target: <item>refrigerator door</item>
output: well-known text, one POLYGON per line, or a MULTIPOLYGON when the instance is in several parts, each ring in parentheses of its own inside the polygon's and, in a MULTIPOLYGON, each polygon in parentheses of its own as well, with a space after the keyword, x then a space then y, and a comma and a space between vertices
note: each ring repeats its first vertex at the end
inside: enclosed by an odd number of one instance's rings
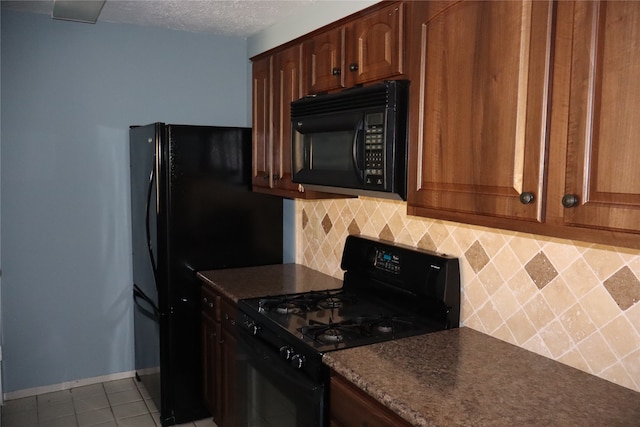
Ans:
POLYGON ((223 268, 282 263, 282 199, 251 192, 251 128, 167 125, 157 124, 131 129, 131 144, 148 140, 152 134, 157 142, 155 149, 155 168, 157 180, 155 213, 156 238, 151 237, 151 247, 156 249, 157 270, 155 277, 159 313, 160 383, 161 392, 160 413, 163 425, 186 422, 208 416, 203 407, 200 336, 200 314, 199 291, 201 284, 196 275, 196 271, 223 268))
POLYGON ((156 280, 158 255, 157 224, 157 187, 156 154, 158 137, 156 126, 135 127, 130 130, 130 162, 132 241, 133 288, 134 302, 134 325, 135 367, 137 379, 143 381, 156 406, 160 409, 160 318, 158 294, 156 280))

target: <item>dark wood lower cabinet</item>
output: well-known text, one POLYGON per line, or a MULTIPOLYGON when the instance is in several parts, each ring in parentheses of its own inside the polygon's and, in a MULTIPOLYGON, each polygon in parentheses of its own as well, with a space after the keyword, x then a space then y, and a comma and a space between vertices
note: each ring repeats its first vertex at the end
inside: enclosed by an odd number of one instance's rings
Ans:
POLYGON ((208 285, 202 286, 201 332, 203 376, 202 380, 204 404, 219 427, 235 427, 235 379, 236 335, 235 329, 237 305, 225 297, 218 294, 208 285))
POLYGON ((218 423, 219 427, 237 427, 235 413, 236 379, 236 342, 237 344, 235 325, 236 327, 236 316, 237 308, 236 304, 226 299, 221 299, 221 332, 219 364, 220 368, 220 398, 218 402, 218 406, 221 417, 221 423, 218 423))
POLYGON ((338 374, 332 371, 330 385, 330 427, 409 427, 412 425, 378 402, 338 374))

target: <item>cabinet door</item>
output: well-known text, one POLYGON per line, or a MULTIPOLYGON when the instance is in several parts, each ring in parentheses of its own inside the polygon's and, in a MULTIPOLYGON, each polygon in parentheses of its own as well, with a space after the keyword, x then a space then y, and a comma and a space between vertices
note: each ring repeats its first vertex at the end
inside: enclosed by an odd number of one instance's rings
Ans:
POLYGON ((263 187, 270 188, 271 184, 272 154, 271 150, 272 132, 271 117, 272 119, 272 103, 271 96, 272 92, 271 73, 271 57, 267 57, 262 59, 254 61, 252 65, 252 91, 253 119, 252 142, 253 146, 252 161, 252 183, 254 187, 263 187))
POLYGON ((640 232, 640 168, 637 163, 640 158, 640 54, 640 2, 587 2, 577 1, 574 5, 573 40, 570 81, 569 119, 567 135, 567 159, 564 203, 564 224, 614 230, 640 232))
POLYGON ((462 220, 470 214, 498 218, 511 218, 537 222, 543 221, 543 210, 546 145, 547 112, 553 7, 549 1, 526 1, 519 2, 454 2, 445 6, 440 2, 412 2, 409 14, 408 44, 409 72, 413 88, 410 103, 410 134, 408 198, 408 213, 462 220))
POLYGON ((397 3, 366 15, 354 21, 352 25, 347 27, 347 51, 345 69, 347 86, 380 80, 402 74, 404 62, 403 58, 404 48, 404 4, 397 3))
POLYGON ((345 88, 344 78, 345 28, 341 27, 342 28, 329 30, 313 37, 304 43, 304 54, 305 74, 308 81, 308 89, 310 94, 345 88))
POLYGON ((373 427, 408 427, 410 424, 363 392, 352 385, 342 378, 336 375, 332 375, 330 382, 330 427, 360 427, 364 426, 373 427))
POLYGON ((205 406, 212 416, 217 420, 219 415, 219 409, 217 403, 219 392, 218 384, 219 380, 218 365, 219 354, 218 337, 220 328, 219 323, 215 321, 203 311, 201 318, 201 335, 203 376, 202 381, 204 402, 205 406))
POLYGON ((233 331, 228 328, 222 328, 221 332, 222 334, 221 377, 221 383, 222 393, 220 402, 222 415, 222 423, 221 427, 234 427, 237 425, 235 412, 236 410, 235 398, 236 394, 236 338, 233 331))
POLYGON ((302 45, 297 45, 275 54, 273 72, 273 151, 273 187, 284 190, 297 191, 298 185, 292 183, 291 164, 291 134, 290 103, 302 97, 303 93, 301 63, 302 65, 302 45))

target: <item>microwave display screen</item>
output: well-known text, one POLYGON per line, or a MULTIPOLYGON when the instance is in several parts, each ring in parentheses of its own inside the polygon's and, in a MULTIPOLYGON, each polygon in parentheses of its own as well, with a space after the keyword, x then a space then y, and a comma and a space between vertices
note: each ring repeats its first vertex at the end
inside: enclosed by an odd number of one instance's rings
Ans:
POLYGON ((311 160, 310 169, 333 171, 348 171, 353 169, 353 157, 352 153, 353 147, 353 131, 349 130, 347 131, 319 132, 305 137, 310 138, 311 160))

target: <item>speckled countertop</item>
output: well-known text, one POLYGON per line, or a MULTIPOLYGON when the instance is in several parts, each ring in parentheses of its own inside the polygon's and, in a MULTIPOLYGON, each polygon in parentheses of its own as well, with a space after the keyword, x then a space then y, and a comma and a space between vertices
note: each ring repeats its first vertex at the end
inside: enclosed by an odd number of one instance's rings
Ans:
POLYGON ((323 361, 330 367, 411 423, 419 426, 640 426, 640 393, 625 388, 468 328, 461 328, 436 333, 334 352, 325 353, 323 361))
POLYGON ((304 266, 296 264, 280 264, 263 266, 216 270, 198 272, 198 276, 201 280, 210 285, 223 295, 236 302, 240 299, 302 292, 316 290, 336 289, 342 287, 342 281, 333 277, 304 266))

